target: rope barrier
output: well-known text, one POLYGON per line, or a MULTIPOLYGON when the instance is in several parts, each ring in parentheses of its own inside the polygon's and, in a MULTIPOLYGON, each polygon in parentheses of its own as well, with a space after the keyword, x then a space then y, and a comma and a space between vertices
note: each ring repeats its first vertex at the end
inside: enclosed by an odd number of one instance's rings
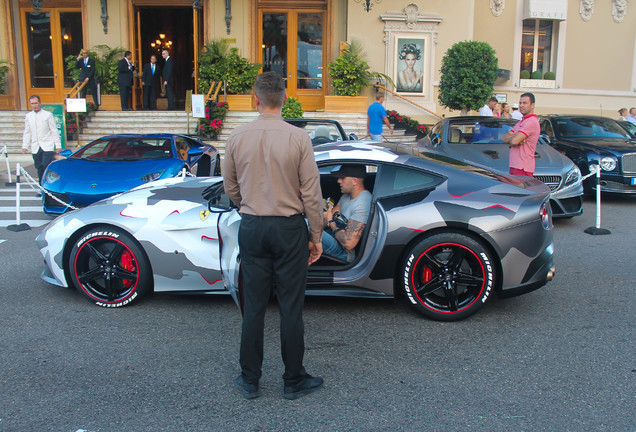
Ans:
MULTIPOLYGON (((77 210, 78 208, 71 205, 62 200, 55 196, 45 189, 36 181, 33 178, 27 171, 20 167, 20 170, 27 180, 29 185, 34 191, 39 189, 40 193, 46 194, 46 195, 54 200, 59 203, 72 210, 77 210)), ((18 207, 20 203, 16 203, 16 207, 18 207)))

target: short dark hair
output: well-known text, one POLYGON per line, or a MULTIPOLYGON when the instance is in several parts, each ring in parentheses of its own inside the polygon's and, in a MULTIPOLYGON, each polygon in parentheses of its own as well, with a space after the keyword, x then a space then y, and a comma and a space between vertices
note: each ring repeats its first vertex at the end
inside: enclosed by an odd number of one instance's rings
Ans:
POLYGON ((524 97, 528 97, 529 98, 531 103, 534 104, 535 102, 535 97, 533 93, 527 92, 522 94, 521 93, 520 99, 524 97))
POLYGON ((39 96, 37 95, 33 95, 29 97, 29 102, 33 99, 37 99, 38 103, 41 103, 41 100, 39 96))
POLYGON ((133 53, 130 51, 125 51, 124 56, 125 57, 126 57, 131 54, 133 53))
POLYGON ((497 102, 498 102, 497 98, 493 96, 493 98, 492 96, 489 100, 489 102, 494 102, 492 101, 497 102))
POLYGON ((285 84, 281 76, 276 72, 270 71, 259 74, 256 79, 254 86, 254 90, 256 95, 259 99, 264 107, 269 108, 279 108, 283 106, 285 95, 285 84))

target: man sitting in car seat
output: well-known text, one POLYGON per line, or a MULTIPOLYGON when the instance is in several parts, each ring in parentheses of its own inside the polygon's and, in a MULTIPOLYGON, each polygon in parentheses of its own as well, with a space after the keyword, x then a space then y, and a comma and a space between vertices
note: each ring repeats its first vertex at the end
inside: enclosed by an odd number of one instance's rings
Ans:
POLYGON ((355 249, 364 231, 369 214, 372 198, 371 193, 364 188, 364 181, 366 170, 364 165, 345 164, 331 174, 338 178, 338 183, 343 194, 335 207, 328 205, 323 215, 325 229, 322 234, 323 254, 347 262, 352 262, 355 257, 355 249))

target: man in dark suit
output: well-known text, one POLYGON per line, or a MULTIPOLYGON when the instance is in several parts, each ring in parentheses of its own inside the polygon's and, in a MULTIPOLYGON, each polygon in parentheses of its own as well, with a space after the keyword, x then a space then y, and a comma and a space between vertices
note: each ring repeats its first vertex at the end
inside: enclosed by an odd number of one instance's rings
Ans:
POLYGON ((142 74, 141 83, 143 87, 144 109, 149 109, 156 110, 156 102, 157 92, 160 88, 161 83, 160 78, 161 71, 157 63, 156 55, 151 55, 150 62, 144 65, 142 74))
POLYGON ((162 74, 163 78, 163 83, 165 88, 166 96, 168 100, 168 110, 174 110, 174 88, 173 90, 174 83, 173 68, 174 64, 167 49, 162 50, 162 56, 165 61, 163 68, 162 74))
POLYGON ((94 75, 95 75, 95 60, 89 57, 88 49, 83 49, 77 58, 76 67, 80 69, 79 82, 87 82, 81 92, 80 97, 85 98, 87 93, 87 89, 90 88, 93 100, 97 108, 99 108, 99 102, 97 94, 97 87, 94 75))
POLYGON ((118 64, 118 82, 120 94, 121 108, 124 111, 131 110, 129 107, 129 100, 132 92, 133 76, 133 72, 135 69, 134 63, 132 61, 132 54, 130 51, 126 51, 123 59, 120 60, 118 64))

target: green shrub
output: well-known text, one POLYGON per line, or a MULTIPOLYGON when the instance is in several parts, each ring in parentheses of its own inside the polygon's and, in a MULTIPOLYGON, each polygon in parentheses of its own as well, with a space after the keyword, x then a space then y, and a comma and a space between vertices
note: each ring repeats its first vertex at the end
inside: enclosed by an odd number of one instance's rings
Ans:
POLYGON ((370 70, 370 66, 364 59, 364 52, 361 44, 357 41, 352 41, 339 57, 328 65, 329 75, 332 80, 332 84, 335 96, 359 96, 363 88, 369 85, 371 79, 383 79, 395 86, 391 78, 384 74, 370 70))
POLYGON ((293 97, 288 97, 285 102, 282 108, 282 118, 302 118, 304 114, 304 110, 302 109, 302 105, 300 101, 293 97))
POLYGON ((199 74, 198 89, 199 93, 207 93, 214 81, 227 81, 227 94, 249 94, 253 86, 261 67, 260 63, 250 63, 248 59, 239 55, 238 48, 230 48, 224 43, 217 39, 207 44, 201 53, 199 59, 199 74))
POLYGON ((523 79, 530 79, 531 75, 529 71, 525 70, 522 70, 520 74, 520 78, 523 79))
POLYGON ((542 75, 541 71, 533 71, 531 75, 531 79, 542 79, 542 75))
MULTIPOLYGON (((98 45, 89 50, 89 57, 95 60, 95 80, 100 83, 100 94, 107 95, 119 94, 119 87, 117 83, 118 73, 118 63, 121 58, 119 55, 124 53, 124 49, 120 47, 112 48, 106 45, 98 45)), ((80 69, 76 67, 77 56, 73 55, 69 55, 64 60, 67 73, 72 77, 74 81, 79 81, 80 69)))
POLYGON ((553 80, 555 79, 555 75, 554 72, 550 71, 549 71, 544 74, 543 79, 548 80, 553 80))
POLYGON ((6 84, 7 80, 7 76, 10 69, 11 63, 8 61, 4 60, 0 60, 0 94, 6 94, 7 92, 6 84))
POLYGON ((441 73, 438 99, 440 104, 453 110, 462 110, 462 115, 472 109, 478 109, 483 105, 483 101, 488 99, 493 93, 494 85, 498 75, 498 62, 495 51, 488 43, 479 41, 463 41, 455 44, 449 48, 442 59, 441 73))

